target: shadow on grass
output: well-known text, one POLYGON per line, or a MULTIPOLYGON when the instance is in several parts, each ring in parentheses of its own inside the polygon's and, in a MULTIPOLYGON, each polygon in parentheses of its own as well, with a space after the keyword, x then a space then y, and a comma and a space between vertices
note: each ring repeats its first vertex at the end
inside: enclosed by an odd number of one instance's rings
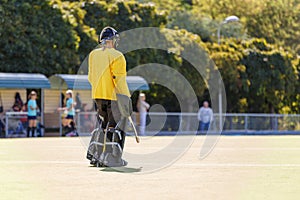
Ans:
POLYGON ((109 168, 111 167, 107 167, 102 169, 99 171, 106 172, 111 172, 126 173, 136 173, 141 171, 142 169, 142 167, 138 168, 121 167, 117 167, 109 168))

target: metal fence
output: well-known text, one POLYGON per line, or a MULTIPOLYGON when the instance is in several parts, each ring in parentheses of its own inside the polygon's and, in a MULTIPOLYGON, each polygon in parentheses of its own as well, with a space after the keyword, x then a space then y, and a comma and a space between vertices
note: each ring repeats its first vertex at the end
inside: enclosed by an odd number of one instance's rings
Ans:
POLYGON ((4 124, 5 122, 5 137, 24 137, 26 136, 27 122, 27 112, 6 112, 5 117, 4 124))
POLYGON ((234 131, 245 132, 253 132, 253 133, 257 132, 264 133, 262 132, 269 133, 295 133, 300 132, 300 115, 294 115, 274 114, 225 114, 225 121, 224 125, 223 130, 229 132, 229 131, 234 132, 234 131))
MULTIPOLYGON (((222 128, 222 134, 281 134, 279 133, 288 134, 300 134, 300 114, 295 114, 291 115, 285 114, 260 114, 238 113, 227 113, 222 116, 224 124, 222 128)), ((197 117, 197 113, 149 113, 149 117, 147 121, 146 133, 157 132, 168 134, 173 132, 192 133, 198 130, 199 123, 197 117)), ((92 131, 96 123, 96 112, 82 112, 77 114, 77 128, 79 133, 83 135, 88 134, 92 131)), ((220 118, 219 114, 214 114, 214 120, 210 126, 210 131, 220 131, 219 122, 220 118)), ((138 113, 133 113, 133 118, 138 126, 138 113)))
MULTIPOLYGON (((289 115, 281 114, 264 114, 234 113, 228 113, 223 115, 222 116, 224 124, 222 130, 222 134, 300 134, 300 114, 289 115)), ((147 121, 146 134, 151 135, 161 135, 184 134, 195 134, 196 131, 201 134, 198 130, 199 123, 197 119, 197 113, 156 113, 150 112, 147 121)), ((6 112, 1 121, 5 126, 5 137, 26 137, 27 117, 27 112, 6 112)), ((77 114, 76 119, 77 129, 80 135, 89 135, 95 127, 96 121, 96 112, 81 112, 77 114)), ((213 132, 220 132, 219 121, 220 119, 219 114, 214 114, 214 120, 211 124, 209 130, 213 132)), ((138 127, 139 119, 138 113, 133 113, 133 119, 138 127)), ((132 131, 131 126, 128 126, 128 132, 132 131)), ((39 135, 43 135, 43 131, 41 129, 39 135)))
MULTIPOLYGON (((28 125, 27 116, 27 112, 6 112, 4 116, 1 116, 1 127, 4 123, 5 137, 26 137, 27 135, 27 129, 28 125)), ((39 121, 40 121, 40 117, 38 117, 37 124, 37 130, 36 128, 35 136, 43 136, 44 132, 40 126, 41 125, 39 121)))

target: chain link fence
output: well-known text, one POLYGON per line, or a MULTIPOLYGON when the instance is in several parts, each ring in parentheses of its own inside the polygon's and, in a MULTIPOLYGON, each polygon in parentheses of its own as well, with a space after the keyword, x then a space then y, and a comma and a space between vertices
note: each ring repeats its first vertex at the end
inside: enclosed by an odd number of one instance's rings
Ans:
MULTIPOLYGON (((300 134, 300 114, 286 115, 288 114, 260 114, 238 113, 227 113, 222 116, 224 124, 222 130, 222 134, 300 134)), ((197 118, 197 113, 168 113, 150 112, 147 118, 146 135, 163 135, 186 134, 205 134, 207 133, 198 131, 199 122, 197 118)), ((26 129, 28 125, 27 120, 27 112, 7 112, 1 120, 5 134, 5 137, 26 137, 26 129)), ((77 131, 81 136, 88 135, 92 132, 96 124, 96 112, 78 112, 76 118, 77 131)), ((220 131, 219 122, 220 119, 219 114, 214 114, 214 120, 210 123, 210 127, 209 131, 214 132, 220 131)), ((133 113, 132 117, 138 129, 139 126, 139 117, 138 113, 133 113)), ((129 124, 127 132, 133 132, 132 128, 129 124)))
MULTIPOLYGON (((4 128, 4 137, 8 138, 21 137, 26 137, 27 135, 28 120, 27 119, 27 112, 6 112, 4 116, 1 117, 1 125, 3 125, 4 126, 0 129, 4 128)), ((35 133, 34 136, 43 136, 44 133, 42 125, 40 123, 40 118, 38 115, 37 120, 37 128, 35 133)))
MULTIPOLYGON (((296 134, 300 134, 300 114, 260 114, 238 113, 227 113, 222 116, 224 123, 222 130, 222 134, 296 134)), ((151 112, 147 117, 147 121, 146 132, 150 135, 154 133, 163 135, 176 134, 194 134, 196 130, 199 134, 198 128, 199 122, 197 118, 197 113, 157 113, 151 112)), ((77 114, 77 128, 80 135, 88 135, 93 129, 96 123, 96 112, 82 112, 77 114)), ((211 122, 209 131, 216 132, 220 131, 219 122, 220 118, 219 114, 214 114, 214 120, 211 122)), ((139 117, 138 113, 133 113, 133 118, 138 128, 139 123, 139 117)), ((131 130, 129 125, 129 127, 129 133, 131 130)))
POLYGON ((6 112, 4 121, 5 125, 5 137, 26 137, 26 130, 28 125, 27 120, 27 112, 6 112))

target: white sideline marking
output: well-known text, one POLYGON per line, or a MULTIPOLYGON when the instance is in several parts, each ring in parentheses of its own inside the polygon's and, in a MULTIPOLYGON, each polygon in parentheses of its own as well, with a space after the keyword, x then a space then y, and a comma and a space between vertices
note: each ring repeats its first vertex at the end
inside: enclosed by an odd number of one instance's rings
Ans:
MULTIPOLYGON (((212 150, 236 150, 240 151, 242 150, 246 151, 247 150, 251 151, 269 150, 275 150, 292 151, 300 151, 300 148, 291 148, 281 147, 283 148, 277 147, 269 147, 271 148, 263 147, 262 148, 256 147, 248 147, 250 148, 244 147, 246 148, 238 147, 216 147, 212 150)), ((200 153, 201 148, 199 147, 193 147, 183 148, 169 147, 167 148, 178 149, 197 149, 200 153)), ((139 149, 141 147, 126 147, 125 145, 125 151, 123 152, 126 152, 126 149, 135 150, 135 149, 139 149)), ((161 147, 157 146, 159 147, 147 147, 147 150, 152 149, 157 150, 157 149, 161 150, 161 147)))
POLYGON ((0 164, 81 164, 88 163, 88 159, 87 161, 41 161, 27 160, 21 161, 23 160, 17 161, 11 160, 13 161, 0 161, 0 164))
MULTIPOLYGON (((300 167, 300 164, 269 164, 249 163, 201 163, 175 163, 170 165, 170 167, 174 166, 179 167, 300 167)), ((0 164, 88 164, 88 161, 42 161, 27 160, 23 161, 1 161, 0 164)), ((147 163, 146 165, 153 164, 154 163, 147 163)), ((143 165, 143 163, 139 164, 143 165)), ((144 163, 145 166, 146 164, 146 163, 144 163)))
POLYGON ((251 163, 247 164, 243 163, 194 163, 180 164, 176 164, 176 163, 172 165, 175 166, 179 166, 186 167, 190 166, 195 167, 300 167, 300 164, 267 164, 251 163))
POLYGON ((299 151, 300 149, 300 148, 294 147, 296 148, 290 147, 292 148, 284 147, 268 147, 270 148, 266 147, 248 147, 250 148, 244 147, 246 148, 240 147, 217 147, 214 149, 219 150, 230 150, 234 149, 239 150, 252 150, 250 151, 255 150, 281 150, 288 151, 292 150, 295 151, 293 150, 299 151))

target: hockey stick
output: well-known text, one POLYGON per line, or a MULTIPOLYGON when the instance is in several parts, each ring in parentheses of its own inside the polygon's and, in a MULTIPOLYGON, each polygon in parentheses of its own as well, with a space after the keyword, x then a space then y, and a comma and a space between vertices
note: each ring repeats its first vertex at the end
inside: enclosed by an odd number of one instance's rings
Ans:
POLYGON ((106 128, 106 130, 104 130, 104 139, 103 144, 102 155, 106 150, 106 143, 108 130, 109 124, 109 123, 108 121, 106 128))
POLYGON ((121 94, 117 94, 117 100, 118 106, 122 116, 128 118, 133 128, 137 144, 138 143, 140 142, 140 138, 138 136, 137 131, 133 122, 132 117, 131 119, 132 107, 132 103, 130 97, 121 94))
POLYGON ((135 135, 136 142, 139 143, 140 142, 140 138, 138 136, 136 128, 131 117, 132 116, 128 116, 128 120, 129 120, 133 128, 135 135))

